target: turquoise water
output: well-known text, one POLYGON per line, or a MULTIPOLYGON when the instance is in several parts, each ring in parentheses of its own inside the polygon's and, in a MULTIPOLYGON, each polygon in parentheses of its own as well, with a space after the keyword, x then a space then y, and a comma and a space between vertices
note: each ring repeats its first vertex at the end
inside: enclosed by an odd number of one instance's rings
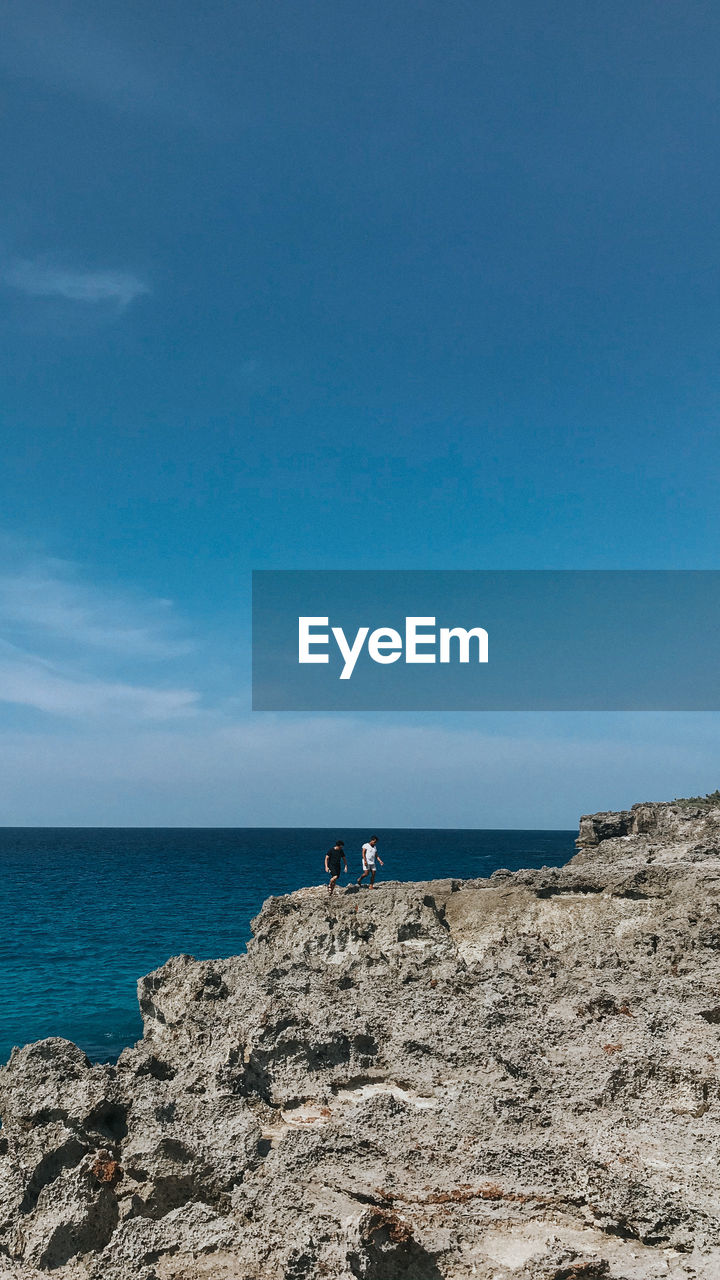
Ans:
MULTIPOLYGON (((241 953, 250 934, 250 922, 266 897, 324 881, 324 854, 339 835, 345 840, 351 869, 356 878, 361 869, 359 850, 369 831, 294 829, 62 829, 0 828, 0 862, 3 892, 0 901, 0 1060, 5 1060, 13 1046, 54 1034, 74 1039, 93 1059, 110 1060, 140 1036, 142 1028, 136 1001, 136 980, 178 952, 208 958, 241 953)), ((381 878, 401 880, 488 876, 497 868, 558 866, 573 855, 575 831, 396 830, 380 832, 381 878)))

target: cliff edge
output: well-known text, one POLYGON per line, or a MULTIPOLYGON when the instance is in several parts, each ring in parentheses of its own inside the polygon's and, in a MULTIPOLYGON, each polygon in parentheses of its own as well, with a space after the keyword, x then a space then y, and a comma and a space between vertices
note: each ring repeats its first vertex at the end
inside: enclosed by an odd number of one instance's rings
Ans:
POLYGON ((94 1065, 70 1042, 51 1038, 15 1051, 0 1076, 0 1276, 22 1280, 317 1280, 618 1280, 720 1276, 720 806, 674 802, 582 818, 577 854, 564 869, 495 873, 489 880, 394 883, 327 896, 323 887, 268 900, 255 921, 247 955, 208 963, 177 956, 138 984, 144 1038, 113 1065, 94 1065))

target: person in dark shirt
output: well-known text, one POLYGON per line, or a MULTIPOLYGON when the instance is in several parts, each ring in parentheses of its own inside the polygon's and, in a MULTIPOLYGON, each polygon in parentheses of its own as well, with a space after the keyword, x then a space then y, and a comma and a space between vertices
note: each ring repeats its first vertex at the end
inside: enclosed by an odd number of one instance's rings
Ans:
POLYGON ((346 856, 344 850, 344 841, 338 839, 333 848, 328 851, 325 858, 325 872, 331 876, 328 889, 330 896, 333 892, 337 881, 341 873, 343 861, 346 873, 348 869, 346 856))

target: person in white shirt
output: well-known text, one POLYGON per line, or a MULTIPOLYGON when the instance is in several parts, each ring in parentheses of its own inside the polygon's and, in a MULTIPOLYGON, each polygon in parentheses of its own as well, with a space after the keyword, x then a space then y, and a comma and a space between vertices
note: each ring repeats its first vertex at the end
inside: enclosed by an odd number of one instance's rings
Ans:
POLYGON ((377 869, 376 864, 384 865, 377 851, 378 836, 373 836, 362 847, 363 872, 356 883, 360 886, 368 875, 370 876, 370 888, 374 887, 375 878, 377 869))

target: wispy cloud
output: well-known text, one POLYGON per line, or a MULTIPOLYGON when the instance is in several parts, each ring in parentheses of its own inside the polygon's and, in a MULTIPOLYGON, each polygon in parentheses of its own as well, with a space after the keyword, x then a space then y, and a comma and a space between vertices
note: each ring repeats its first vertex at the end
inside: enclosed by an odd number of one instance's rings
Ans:
POLYGON ((193 644, 183 632, 169 601, 98 586, 84 579, 75 564, 47 557, 30 556, 6 544, 8 565, 0 574, 0 628, 4 637, 0 644, 0 701, 74 719, 120 716, 133 721, 163 720, 196 712, 201 696, 172 674, 172 665, 193 651, 193 644))
POLYGON ((3 11, 3 37, 0 43, 0 62, 10 74, 30 77, 38 83, 75 94, 93 102, 124 113, 150 115, 178 122, 185 127, 217 122, 223 114, 212 102, 212 91, 198 80, 191 61, 177 55, 173 59, 149 31, 145 41, 128 38, 127 28, 109 9, 89 4, 80 7, 54 0, 5 0, 3 11))
POLYGON ((67 267, 37 260, 17 258, 8 262, 0 271, 0 278, 6 286, 18 290, 29 297, 45 299, 60 298, 75 303, 95 305, 110 304, 122 310, 128 306, 137 298, 150 292, 148 285, 136 275, 125 271, 81 269, 67 267))
POLYGON ((69 561, 40 557, 0 573, 0 619, 6 632, 13 631, 43 644, 54 641, 70 641, 75 652, 91 648, 128 658, 149 659, 168 659, 187 653, 192 647, 191 641, 177 634, 179 629, 173 615, 171 602, 165 599, 150 599, 97 586, 84 581, 77 566, 69 561))
POLYGON ((137 722, 163 721, 194 712, 200 696, 192 690, 156 688, 119 681, 105 680, 80 674, 74 676, 50 662, 16 651, 12 646, 0 643, 0 701, 30 708, 55 715, 84 720, 111 717, 119 717, 137 722))
MULTIPOLYGON (((503 716, 504 733, 487 731, 487 716, 455 717, 449 726, 434 722, 397 723, 345 716, 257 716, 229 725, 201 716, 146 725, 140 733, 132 722, 115 721, 111 733, 90 724, 86 733, 73 732, 64 724, 31 733, 11 729, 0 738, 0 824, 188 826, 331 826, 335 835, 345 828, 440 827, 575 828, 580 813, 627 806, 639 799, 660 799, 712 790, 718 778, 714 769, 720 743, 718 716, 637 713, 591 714, 566 737, 556 732, 558 716, 503 716)), ((387 875, 412 874, 412 839, 387 832, 387 875)))

